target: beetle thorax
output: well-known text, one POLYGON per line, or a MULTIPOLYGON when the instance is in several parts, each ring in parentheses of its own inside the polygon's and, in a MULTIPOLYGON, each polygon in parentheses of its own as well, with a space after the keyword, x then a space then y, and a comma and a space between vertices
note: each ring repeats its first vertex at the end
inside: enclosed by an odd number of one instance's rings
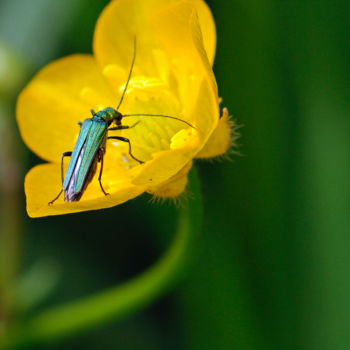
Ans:
POLYGON ((108 107, 104 109, 95 114, 95 117, 101 118, 109 124, 115 121, 121 120, 122 116, 121 113, 110 107, 108 107))

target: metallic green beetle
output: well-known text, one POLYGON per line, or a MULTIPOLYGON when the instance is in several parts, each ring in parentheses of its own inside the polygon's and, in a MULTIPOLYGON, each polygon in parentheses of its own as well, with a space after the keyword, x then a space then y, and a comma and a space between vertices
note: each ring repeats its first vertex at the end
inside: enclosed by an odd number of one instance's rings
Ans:
POLYGON ((79 122, 81 129, 74 147, 73 152, 66 152, 62 154, 61 165, 62 188, 59 193, 49 204, 53 204, 60 196, 64 191, 64 200, 67 202, 79 201, 85 190, 96 172, 98 162, 102 162, 98 179, 102 192, 106 195, 108 195, 103 188, 101 180, 103 168, 103 160, 107 139, 115 139, 129 144, 129 155, 140 164, 145 163, 137 158, 132 154, 130 139, 118 136, 108 136, 108 131, 128 129, 136 126, 139 122, 131 126, 121 124, 123 117, 138 116, 163 117, 178 120, 193 128, 191 124, 181 119, 172 116, 151 114, 121 114, 118 110, 122 102, 130 80, 136 56, 136 38, 134 41, 134 52, 132 62, 127 81, 117 108, 115 109, 108 107, 96 113, 91 109, 92 118, 86 119, 83 123, 79 122), (65 157, 71 157, 65 176, 63 173, 63 162, 65 157), (115 127, 110 127, 114 121, 115 127))

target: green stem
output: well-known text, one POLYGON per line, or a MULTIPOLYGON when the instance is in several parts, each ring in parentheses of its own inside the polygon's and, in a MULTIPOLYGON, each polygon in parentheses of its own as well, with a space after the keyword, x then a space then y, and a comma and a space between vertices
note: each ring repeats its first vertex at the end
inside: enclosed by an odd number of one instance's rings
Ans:
POLYGON ((116 321, 141 309, 159 297, 178 281, 186 269, 193 255, 193 249, 198 240, 201 228, 202 218, 202 204, 199 181, 195 170, 193 168, 189 175, 189 186, 191 194, 186 206, 182 209, 176 234, 171 246, 162 258, 144 273, 121 285, 86 298, 44 311, 27 322, 19 329, 13 331, 3 342, 3 348, 9 349, 19 348, 23 349, 24 346, 53 341, 70 336, 111 320, 116 321))

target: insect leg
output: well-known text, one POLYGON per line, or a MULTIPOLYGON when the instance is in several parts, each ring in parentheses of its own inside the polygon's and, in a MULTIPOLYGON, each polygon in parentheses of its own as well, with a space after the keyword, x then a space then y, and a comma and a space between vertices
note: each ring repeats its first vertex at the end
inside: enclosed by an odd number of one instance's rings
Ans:
POLYGON ((101 162, 100 172, 99 175, 98 180, 102 191, 106 196, 110 194, 108 193, 106 193, 102 185, 102 181, 101 181, 103 169, 103 165, 104 151, 105 151, 104 148, 100 148, 98 152, 99 152, 98 158, 99 162, 101 162))
MULTIPOLYGON (((65 157, 70 157, 72 154, 72 152, 65 152, 62 154, 61 163, 61 176, 62 186, 64 181, 63 170, 63 162, 65 157)), ((52 204, 59 198, 63 191, 63 188, 59 193, 53 200, 48 203, 50 205, 52 204)))
POLYGON ((137 121, 137 122, 130 126, 126 125, 122 125, 115 127, 110 128, 107 130, 112 131, 117 130, 130 129, 136 126, 136 125, 140 123, 140 121, 137 121))
POLYGON ((63 186, 64 179, 63 170, 63 166, 64 158, 66 157, 70 157, 72 154, 72 152, 65 152, 62 154, 61 163, 61 176, 62 184, 63 186))
POLYGON ((63 191, 63 188, 59 193, 53 200, 48 203, 48 205, 51 205, 59 198, 63 191))
POLYGON ((145 162, 143 161, 142 161, 133 156, 131 149, 131 144, 129 139, 124 137, 115 136, 111 136, 106 139, 114 139, 119 140, 125 142, 127 142, 129 145, 129 155, 135 160, 141 164, 145 162))
POLYGON ((94 115, 95 117, 95 113, 93 109, 90 110, 90 111, 93 117, 94 115))

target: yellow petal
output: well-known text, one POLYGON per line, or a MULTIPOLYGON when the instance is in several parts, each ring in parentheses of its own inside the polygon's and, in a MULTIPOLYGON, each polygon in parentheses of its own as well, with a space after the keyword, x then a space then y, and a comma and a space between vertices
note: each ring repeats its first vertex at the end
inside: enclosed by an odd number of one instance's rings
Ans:
POLYGON ((196 97, 201 80, 205 77, 209 80, 214 94, 217 97, 217 88, 215 78, 212 71, 211 66, 204 48, 202 36, 196 11, 192 3, 186 2, 179 2, 157 12, 153 17, 153 21, 157 36, 165 51, 170 65, 169 68, 170 74, 168 80, 173 85, 171 89, 179 91, 179 98, 187 108, 191 108, 191 103, 196 97))
POLYGON ((148 193, 152 194, 157 197, 162 198, 174 198, 178 196, 183 193, 187 184, 188 180, 187 175, 192 165, 192 160, 186 164, 184 168, 182 169, 176 174, 165 182, 156 186, 154 186, 147 190, 148 193))
POLYGON ((105 67, 120 67, 125 73, 125 81, 130 67, 133 55, 133 44, 135 36, 137 40, 137 51, 134 69, 134 76, 140 75, 153 76, 157 76, 158 69, 154 61, 153 52, 156 48, 153 30, 150 24, 150 15, 165 1, 150 0, 146 1, 142 0, 118 0, 109 3, 100 15, 95 28, 93 44, 94 55, 104 71, 105 67))
POLYGON ((188 129, 182 130, 172 137, 170 149, 153 154, 153 159, 147 162, 137 169, 135 169, 135 176, 132 182, 137 185, 150 187, 166 181, 180 171, 198 152, 204 146, 217 125, 218 111, 217 101, 212 91, 210 84, 207 80, 203 80, 200 86, 200 91, 194 108, 190 114, 193 118, 196 129, 188 129))
POLYGON ((115 206, 133 198, 144 192, 146 188, 139 186, 132 185, 129 178, 122 176, 116 177, 112 186, 105 186, 105 190, 109 191, 110 195, 105 196, 100 189, 96 176, 92 180, 82 198, 79 202, 67 203, 63 201, 63 194, 53 205, 47 204, 54 199, 61 189, 60 168, 59 164, 45 164, 34 167, 30 170, 26 176, 25 181, 25 190, 27 201, 27 212, 30 217, 38 217, 56 215, 106 208, 115 206))
MULTIPOLYGON (((139 76, 164 77, 169 66, 169 59, 164 57, 163 49, 159 42, 152 25, 154 16, 172 15, 172 10, 162 13, 158 12, 164 9, 173 8, 173 4, 180 5, 179 10, 184 6, 192 10, 197 9, 205 36, 203 53, 206 57, 205 48, 212 62, 214 58, 216 38, 214 21, 207 5, 201 0, 194 0, 187 2, 176 0, 117 0, 110 3, 104 10, 100 16, 95 29, 93 47, 95 56, 105 74, 111 81, 118 77, 118 81, 122 79, 125 83, 131 63, 133 54, 133 43, 135 36, 137 41, 136 59, 134 67, 133 76, 139 76)), ((182 41, 187 40, 188 36, 182 38, 178 37, 176 41, 171 43, 172 52, 177 52, 181 49, 182 41)), ((176 16, 177 28, 181 28, 183 21, 180 16, 184 15, 188 16, 192 14, 188 10, 187 13, 183 12, 176 16)), ((191 34, 201 37, 200 30, 198 25, 197 32, 191 34)), ((193 30, 186 25, 186 30, 193 30)), ((171 38, 165 38, 166 43, 171 38)), ((192 45, 192 39, 188 45, 192 45)), ((191 62, 190 58, 187 62, 191 62)))
POLYGON ((203 37, 204 46, 211 65, 213 64, 215 56, 216 42, 216 32, 215 23, 211 12, 209 8, 205 2, 201 0, 192 0, 196 8, 198 14, 200 26, 203 37))
POLYGON ((63 152, 72 150, 79 131, 78 122, 91 117, 90 109, 98 110, 110 106, 115 106, 117 102, 112 90, 104 79, 93 57, 89 55, 74 55, 53 62, 39 72, 20 94, 17 104, 17 120, 22 138, 29 147, 42 158, 55 162, 59 162, 63 152))
POLYGON ((196 158, 209 158, 218 156, 223 154, 229 149, 231 142, 231 129, 233 126, 230 122, 227 108, 223 108, 223 114, 219 121, 217 126, 213 133, 204 147, 197 155, 196 158))

